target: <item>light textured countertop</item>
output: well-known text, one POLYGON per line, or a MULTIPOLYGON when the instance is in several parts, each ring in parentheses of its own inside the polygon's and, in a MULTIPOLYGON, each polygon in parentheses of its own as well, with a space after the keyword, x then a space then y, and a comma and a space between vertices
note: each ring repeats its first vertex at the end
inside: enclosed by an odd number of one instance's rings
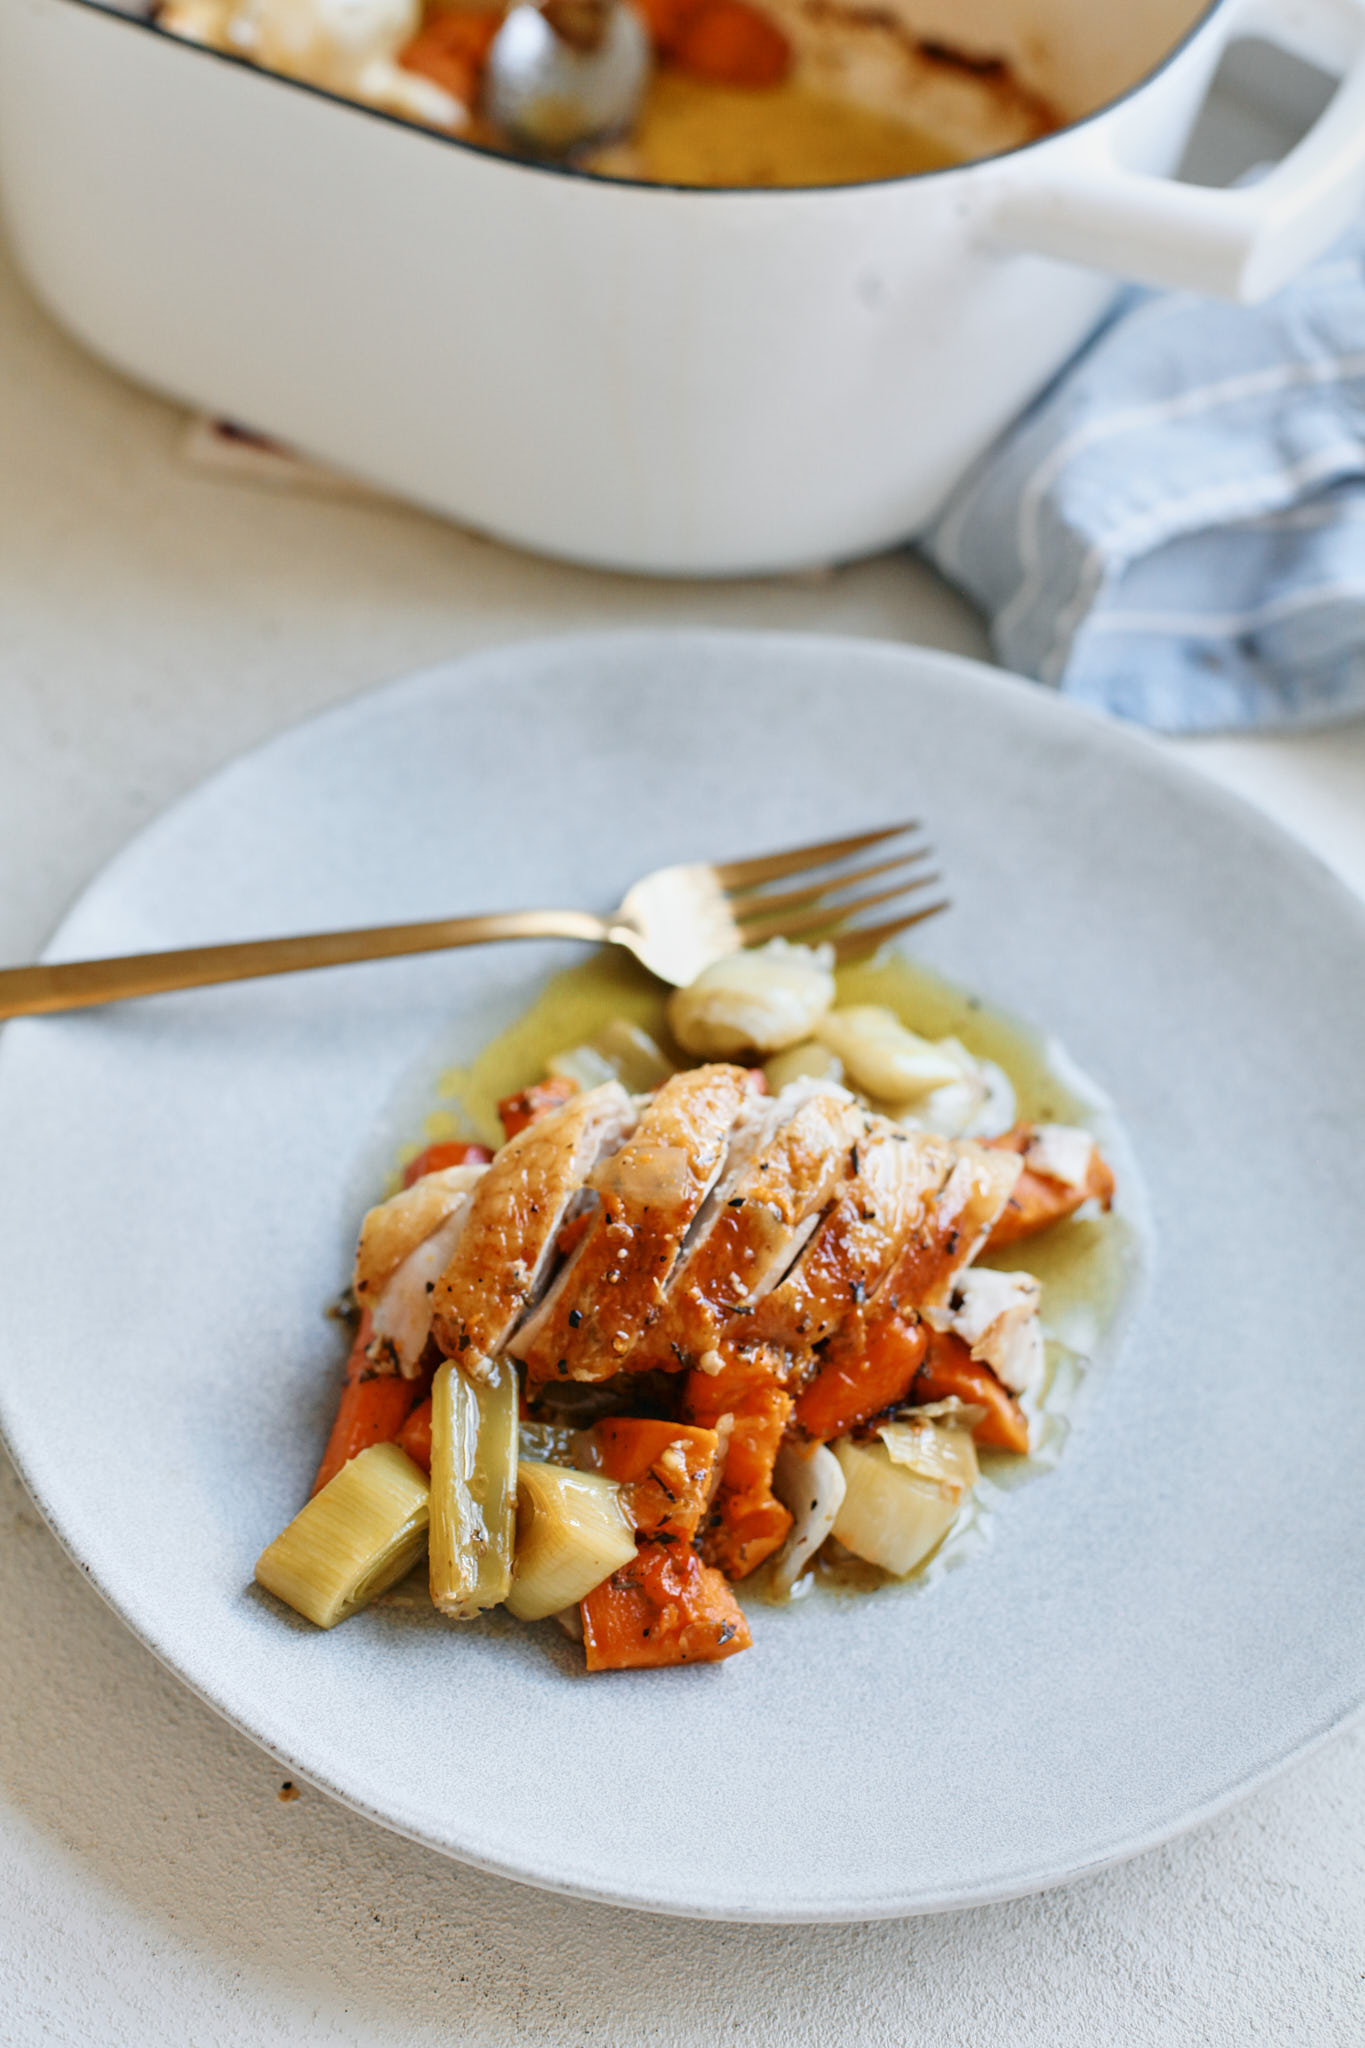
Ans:
MULTIPOLYGON (((129 2047, 330 2042, 516 2044, 836 2044, 1024 2048, 1029 2044, 1358 2044, 1365 2036, 1365 1729, 1357 1725, 1219 1821, 1124 1867, 1036 1899, 936 1920, 796 1931, 670 1922, 555 1899, 448 1864, 309 1793, 282 1804, 278 1769, 168 1677, 102 1605, 47 1533, 0 1452, 0 2041, 129 2047)), ((204 477, 182 461, 183 416, 102 371, 50 327, 0 261, 0 960, 31 956, 74 894, 130 833, 219 764, 288 723, 414 666, 489 642, 605 623, 706 623, 838 631, 986 651, 973 617, 920 566, 896 556, 816 579, 691 587, 627 581, 531 561, 398 508, 261 491, 204 477)), ((1208 742, 1184 751, 1297 831, 1365 894, 1365 725, 1300 740, 1208 742)), ((64 1398, 54 1363, 54 1427, 64 1398)))

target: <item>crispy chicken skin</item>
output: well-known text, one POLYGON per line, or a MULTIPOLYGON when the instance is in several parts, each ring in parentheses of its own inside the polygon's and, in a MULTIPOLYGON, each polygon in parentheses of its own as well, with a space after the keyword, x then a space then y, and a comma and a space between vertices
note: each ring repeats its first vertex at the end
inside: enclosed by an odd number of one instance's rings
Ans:
POLYGON ((476 1187, 455 1253, 434 1287, 432 1330, 443 1352, 459 1358, 466 1371, 477 1372, 480 1361, 497 1358, 541 1284, 555 1252, 555 1239, 569 1207, 603 1156, 616 1148, 633 1125, 635 1113, 629 1097, 616 1081, 571 1099, 562 1109, 522 1130, 502 1147, 476 1187))
POLYGON ((715 1352, 724 1334, 780 1280, 845 1176, 852 1149, 863 1127, 863 1115, 843 1090, 803 1089, 799 1085, 778 1098, 759 1143, 737 1172, 727 1174, 720 1198, 676 1270, 662 1315, 642 1347, 650 1364, 694 1366, 715 1352))
POLYGON ((600 1162, 587 1184, 598 1202, 583 1239, 549 1294, 511 1344, 512 1353, 525 1361, 531 1381, 555 1377, 595 1381, 611 1377, 628 1361, 641 1334, 658 1314, 683 1242, 723 1167, 731 1131, 748 1096, 744 1069, 715 1064, 675 1075, 650 1099, 626 1144, 600 1162))
POLYGON ((867 1114, 850 1155, 850 1171, 835 1201, 791 1271, 758 1305, 751 1328, 754 1338, 793 1348, 818 1345, 842 1324, 853 1307, 870 1300, 915 1233, 929 1222, 935 1199, 955 1164, 951 1144, 929 1134, 910 1133, 880 1115, 867 1114))

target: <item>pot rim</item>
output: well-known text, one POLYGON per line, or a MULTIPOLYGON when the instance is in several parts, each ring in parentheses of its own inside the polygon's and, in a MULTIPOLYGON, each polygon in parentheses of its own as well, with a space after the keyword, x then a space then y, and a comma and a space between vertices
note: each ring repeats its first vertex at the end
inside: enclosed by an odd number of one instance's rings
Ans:
POLYGON ((360 116, 390 125, 442 148, 452 148, 485 161, 532 174, 573 181, 579 185, 687 195, 714 203, 739 198, 777 202, 819 194, 830 199, 948 178, 1025 155, 1089 127, 1133 99, 1176 63, 1229 0, 1207 0, 1194 20, 1150 69, 1110 100, 1045 135, 964 162, 855 183, 790 186, 696 186, 641 179, 588 170, 571 164, 520 158, 312 83, 256 64, 244 56, 190 40, 165 29, 147 14, 131 12, 115 0, 60 0, 64 4, 96 13, 184 50, 246 72, 270 84, 315 97, 360 116))

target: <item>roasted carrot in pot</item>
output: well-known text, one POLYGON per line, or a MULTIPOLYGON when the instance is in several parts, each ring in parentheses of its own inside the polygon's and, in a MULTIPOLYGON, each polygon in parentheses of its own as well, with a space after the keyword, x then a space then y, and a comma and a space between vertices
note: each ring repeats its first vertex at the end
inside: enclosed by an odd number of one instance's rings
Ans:
POLYGON ((793 55, 786 37, 774 21, 744 0, 636 0, 660 58, 693 76, 717 84, 760 90, 781 83, 790 70, 793 55))
POLYGON ((909 1399, 918 1405, 954 1397, 988 1411, 972 1430, 974 1440, 979 1444, 1026 1455, 1030 1446, 1028 1421, 1017 1401, 986 1364, 972 1359, 968 1346, 954 1332, 929 1332, 924 1360, 912 1382, 909 1399))
POLYGON ((559 1109, 579 1091, 577 1082, 567 1076, 553 1076, 499 1101, 498 1110, 506 1138, 510 1139, 526 1128, 559 1109))
POLYGON ((412 1159, 404 1169, 402 1186, 407 1190, 429 1174, 452 1167, 469 1164, 486 1164, 492 1161, 492 1153, 487 1147, 474 1142, 446 1141, 430 1145, 412 1159))
POLYGON ((922 1325, 888 1313, 871 1324, 862 1347, 851 1352, 834 1344, 832 1356, 798 1396, 794 1418, 807 1437, 825 1442, 846 1434, 850 1429, 906 1397, 925 1356, 926 1332, 922 1325))
POLYGON ((585 1597, 580 1605, 588 1671, 669 1666, 722 1660, 750 1646, 751 1636, 743 1614, 720 1572, 705 1565, 686 1544, 642 1543, 635 1559, 618 1570, 585 1597))
POLYGON ((610 1416, 598 1423, 594 1435, 600 1471, 624 1486, 623 1504, 640 1536, 692 1542, 715 1487, 721 1440, 714 1430, 654 1419, 610 1416))
POLYGON ((786 37, 773 21, 743 0, 702 0, 702 4, 688 13, 668 44, 667 54, 673 63, 694 77, 714 84, 753 89, 771 88, 781 83, 791 69, 792 53, 786 37))
POLYGON ((365 1352, 371 1336, 371 1317, 368 1310, 363 1313, 347 1363, 345 1381, 337 1415, 310 1496, 315 1495, 354 1456, 371 1445, 395 1440, 414 1405, 426 1392, 425 1383, 378 1371, 365 1352))

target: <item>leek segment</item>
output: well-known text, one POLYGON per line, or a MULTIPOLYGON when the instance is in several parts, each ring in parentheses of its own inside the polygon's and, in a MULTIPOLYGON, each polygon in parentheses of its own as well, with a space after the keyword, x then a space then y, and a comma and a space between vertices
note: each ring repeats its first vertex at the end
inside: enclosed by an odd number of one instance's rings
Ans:
POLYGON ((408 1572, 426 1548, 429 1516, 429 1488, 421 1470, 393 1443, 369 1446, 345 1464, 266 1549, 254 1568, 257 1582, 320 1628, 329 1629, 370 1602, 408 1572))
POLYGON ((854 1554, 896 1576, 904 1576, 921 1564, 949 1532, 978 1475, 972 1440, 966 1431, 924 1422, 910 1427, 888 1426, 880 1443, 866 1443, 843 1439, 831 1446, 843 1474, 846 1489, 833 1524, 833 1536, 854 1554))
POLYGON ((506 1605, 522 1621, 536 1620, 573 1606, 637 1554, 635 1532, 621 1504, 621 1487, 601 1475, 522 1459, 518 1479, 516 1561, 506 1605))
POLYGON ((472 1382, 452 1360, 438 1369, 432 1390, 431 1467, 430 1588, 433 1604, 448 1617, 467 1620, 505 1599, 511 1582, 518 1461, 518 1389, 513 1367, 505 1360, 486 1367, 489 1378, 472 1382))

